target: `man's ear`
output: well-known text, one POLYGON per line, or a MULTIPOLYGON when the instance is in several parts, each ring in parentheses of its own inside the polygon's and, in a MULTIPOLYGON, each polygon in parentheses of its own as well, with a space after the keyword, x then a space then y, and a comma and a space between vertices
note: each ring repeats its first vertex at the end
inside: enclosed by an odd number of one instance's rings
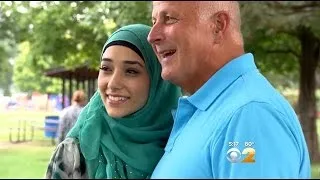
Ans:
POLYGON ((212 31, 214 39, 214 44, 220 44, 223 39, 223 35, 224 37, 225 32, 229 26, 230 22, 230 18, 226 11, 219 11, 213 15, 211 19, 212 27, 212 31))

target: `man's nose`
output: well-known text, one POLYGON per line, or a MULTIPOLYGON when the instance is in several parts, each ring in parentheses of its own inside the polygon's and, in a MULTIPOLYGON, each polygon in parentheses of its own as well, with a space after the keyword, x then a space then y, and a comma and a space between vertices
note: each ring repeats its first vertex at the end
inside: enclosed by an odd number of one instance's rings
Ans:
POLYGON ((148 35, 148 39, 147 37, 149 43, 152 44, 156 44, 158 42, 162 41, 164 38, 163 30, 161 26, 157 24, 154 24, 150 31, 148 35))

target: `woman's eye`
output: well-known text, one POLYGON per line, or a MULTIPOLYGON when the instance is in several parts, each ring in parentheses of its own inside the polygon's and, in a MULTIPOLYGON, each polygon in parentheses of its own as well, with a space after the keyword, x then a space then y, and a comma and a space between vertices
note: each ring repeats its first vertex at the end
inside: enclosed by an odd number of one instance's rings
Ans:
POLYGON ((130 69, 125 72, 130 75, 135 75, 139 73, 139 72, 135 70, 130 70, 130 69))
POLYGON ((107 66, 101 66, 99 69, 103 71, 108 71, 108 72, 112 70, 107 66))

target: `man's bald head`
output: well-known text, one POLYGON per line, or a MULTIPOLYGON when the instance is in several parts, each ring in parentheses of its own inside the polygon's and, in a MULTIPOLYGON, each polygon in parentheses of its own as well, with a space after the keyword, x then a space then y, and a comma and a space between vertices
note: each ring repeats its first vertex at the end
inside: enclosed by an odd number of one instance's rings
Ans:
MULTIPOLYGON (((191 11, 197 11, 200 19, 205 19, 211 16, 220 11, 223 11, 228 13, 232 20, 234 24, 235 24, 240 27, 241 25, 241 20, 239 4, 237 1, 168 1, 172 4, 179 4, 179 6, 183 6, 184 9, 187 8, 191 11)), ((156 6, 161 3, 162 3, 166 1, 153 1, 153 6, 156 6)))
POLYGON ((218 12, 225 12, 229 15, 231 23, 232 26, 236 26, 234 27, 240 29, 241 25, 241 18, 239 4, 237 1, 196 1, 198 9, 198 14, 200 19, 204 19, 209 18, 218 12))
POLYGON ((229 33, 234 44, 235 43, 241 45, 243 44, 243 42, 241 30, 241 19, 239 3, 236 1, 196 1, 197 5, 199 20, 201 20, 206 21, 206 20, 215 18, 214 16, 218 14, 219 13, 225 13, 229 18, 229 24, 227 29, 227 33, 229 33))

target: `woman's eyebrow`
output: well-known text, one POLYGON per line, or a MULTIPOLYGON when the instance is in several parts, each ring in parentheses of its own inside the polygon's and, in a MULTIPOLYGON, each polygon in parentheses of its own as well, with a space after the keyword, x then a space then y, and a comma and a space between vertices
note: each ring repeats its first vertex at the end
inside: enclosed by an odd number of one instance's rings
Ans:
MULTIPOLYGON (((135 65, 136 64, 142 67, 144 67, 144 65, 142 65, 139 61, 131 60, 124 60, 123 63, 126 64, 135 65)), ((113 60, 109 58, 102 58, 102 61, 113 62, 113 60)))
POLYGON ((137 61, 125 60, 124 63, 127 64, 128 64, 132 65, 137 64, 142 67, 144 67, 141 63, 137 61))
POLYGON ((112 59, 108 58, 102 58, 102 61, 105 61, 112 62, 112 59))

